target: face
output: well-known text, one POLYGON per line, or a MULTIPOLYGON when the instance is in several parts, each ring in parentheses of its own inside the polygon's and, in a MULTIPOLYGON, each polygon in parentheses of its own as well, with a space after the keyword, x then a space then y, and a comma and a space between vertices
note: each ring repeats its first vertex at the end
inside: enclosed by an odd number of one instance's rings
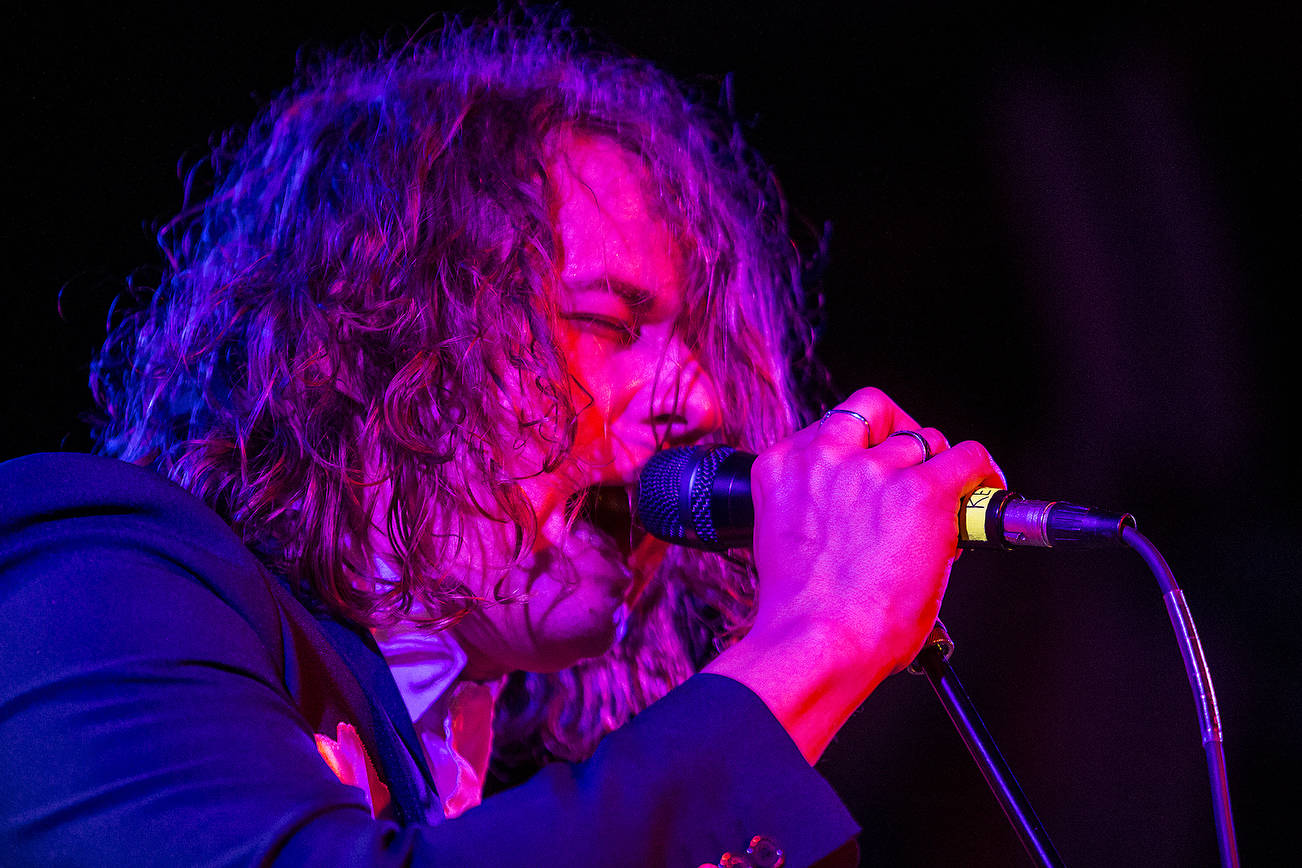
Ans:
POLYGON ((667 223, 656 215, 643 193, 647 173, 634 156, 608 140, 570 136, 560 142, 548 171, 559 205, 555 224, 563 245, 560 297, 561 330, 558 336, 574 380, 576 406, 582 408, 571 460, 557 472, 528 479, 521 484, 536 514, 540 533, 533 556, 509 573, 501 588, 526 594, 527 602, 489 606, 463 620, 455 630, 470 659, 470 677, 487 677, 512 670, 554 671, 605 651, 614 639, 619 614, 663 558, 664 544, 650 537, 628 540, 628 529, 610 536, 588 520, 569 521, 566 506, 581 491, 602 499, 626 497, 646 460, 661 446, 693 442, 720 424, 716 393, 686 345, 678 325, 684 297, 681 255, 667 223))

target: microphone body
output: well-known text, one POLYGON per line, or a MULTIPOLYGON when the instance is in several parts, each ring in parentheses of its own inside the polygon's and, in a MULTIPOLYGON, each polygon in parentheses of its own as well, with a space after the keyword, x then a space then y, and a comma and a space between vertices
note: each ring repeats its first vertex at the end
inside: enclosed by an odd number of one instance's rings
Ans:
MULTIPOLYGON (((754 514, 749 472, 757 456, 727 446, 715 444, 672 448, 653 455, 639 477, 636 518, 649 533, 668 542, 711 551, 752 546, 754 514)), ((966 496, 959 509, 959 545, 964 547, 1009 549, 1019 547, 1076 548, 1122 546, 1121 531, 1136 524, 1131 514, 1106 511, 1058 501, 1036 501, 1007 490, 983 487, 966 496)))

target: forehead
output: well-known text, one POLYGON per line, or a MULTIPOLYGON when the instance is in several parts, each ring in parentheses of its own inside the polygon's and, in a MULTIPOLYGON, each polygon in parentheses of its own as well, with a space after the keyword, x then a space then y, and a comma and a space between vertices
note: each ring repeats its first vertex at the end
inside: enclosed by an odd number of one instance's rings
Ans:
POLYGON ((607 138, 579 133, 569 133, 556 138, 552 150, 552 177, 557 186, 557 193, 562 199, 575 194, 574 183, 587 187, 590 193, 600 198, 632 207, 642 204, 644 184, 648 176, 647 170, 637 156, 617 143, 607 138))
POLYGON ((557 142, 548 172, 557 201, 556 221, 564 252, 561 280, 572 289, 603 281, 634 286, 652 297, 675 303, 680 296, 681 255, 679 242, 649 194, 651 180, 648 170, 636 155, 609 139, 572 134, 557 142))

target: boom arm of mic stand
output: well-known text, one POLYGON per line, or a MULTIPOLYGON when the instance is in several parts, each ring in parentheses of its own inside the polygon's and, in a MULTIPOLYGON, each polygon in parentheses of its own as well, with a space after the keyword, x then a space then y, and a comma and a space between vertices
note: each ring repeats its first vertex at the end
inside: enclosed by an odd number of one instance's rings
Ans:
POLYGON ((948 662, 955 645, 938 619, 924 647, 909 668, 912 673, 926 675, 933 689, 1033 862, 1042 866, 1063 866, 1062 861, 1045 832, 1043 827, 948 662))

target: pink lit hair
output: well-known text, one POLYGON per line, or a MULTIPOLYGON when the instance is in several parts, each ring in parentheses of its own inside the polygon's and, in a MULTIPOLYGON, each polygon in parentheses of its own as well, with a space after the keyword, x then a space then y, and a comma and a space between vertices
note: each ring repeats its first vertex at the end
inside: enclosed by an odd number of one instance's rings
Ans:
MULTIPOLYGON (((187 195, 182 211, 158 234, 166 264, 157 286, 128 293, 139 306, 117 321, 92 369, 92 387, 103 416, 97 435, 100 451, 151 466, 211 504, 262 558, 331 610, 364 625, 393 620, 419 602, 439 630, 478 606, 511 604, 473 597, 446 574, 454 553, 485 519, 514 530, 518 556, 531 551, 535 519, 518 486, 520 443, 542 444, 537 473, 560 467, 571 447, 577 411, 565 360, 554 337, 553 285, 560 251, 545 168, 547 142, 564 129, 608 137, 642 159, 654 184, 649 193, 682 243, 688 263, 684 327, 693 337, 702 366, 727 399, 718 440, 755 450, 793 431, 803 414, 797 377, 816 372, 801 273, 779 191, 764 163, 746 146, 730 113, 641 60, 598 47, 556 13, 518 13, 495 22, 452 25, 393 49, 358 49, 305 64, 294 84, 271 103, 246 133, 223 136, 211 153, 212 192, 187 195), (373 520, 386 529, 401 569, 395 581, 376 587, 355 578, 374 575, 367 531, 373 520), (377 508, 372 492, 381 479, 391 485, 392 499, 377 508), (505 407, 503 391, 525 398, 505 407)), ((553 676, 517 676, 497 722, 503 750, 522 745, 543 757, 586 757, 602 735, 688 676, 715 645, 745 629, 754 587, 746 563, 679 552, 669 558, 632 617, 628 636, 607 655, 553 676)))

